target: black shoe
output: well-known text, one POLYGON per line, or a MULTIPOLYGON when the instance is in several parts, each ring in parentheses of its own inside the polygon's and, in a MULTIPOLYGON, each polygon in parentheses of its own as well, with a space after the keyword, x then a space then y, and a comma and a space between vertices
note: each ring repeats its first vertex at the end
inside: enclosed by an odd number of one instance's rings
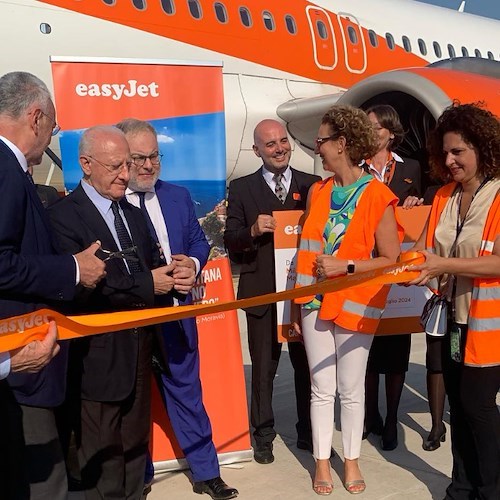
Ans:
POLYGON ((381 444, 382 450, 391 451, 398 447, 398 440, 397 427, 395 426, 390 428, 387 426, 385 426, 383 432, 381 440, 381 444))
POLYGON ((238 490, 234 488, 230 487, 224 482, 220 476, 213 479, 208 480, 204 481, 194 482, 193 487, 193 492, 200 494, 206 493, 210 495, 214 500, 226 500, 234 498, 238 496, 238 490))
POLYGON ((68 487, 68 491, 73 492, 83 491, 83 485, 80 479, 78 479, 71 475, 68 475, 67 478, 68 487))
POLYGON ((376 435, 382 435, 384 427, 383 420, 379 413, 374 422, 375 423, 365 422, 365 429, 362 435, 362 439, 364 440, 372 433, 376 435))
POLYGON ((312 453, 313 449, 312 440, 310 439, 311 438, 307 439, 298 438, 297 441, 297 448, 299 449, 308 451, 312 453))
POLYGON ((272 443, 264 443, 256 446, 254 453, 254 459, 257 463, 262 464, 269 464, 274 462, 274 456, 272 452, 273 447, 272 443))
POLYGON ((441 443, 446 441, 446 428, 443 423, 443 432, 435 439, 429 439, 430 435, 429 435, 428 439, 423 442, 422 447, 425 451, 434 451, 440 447, 441 443))

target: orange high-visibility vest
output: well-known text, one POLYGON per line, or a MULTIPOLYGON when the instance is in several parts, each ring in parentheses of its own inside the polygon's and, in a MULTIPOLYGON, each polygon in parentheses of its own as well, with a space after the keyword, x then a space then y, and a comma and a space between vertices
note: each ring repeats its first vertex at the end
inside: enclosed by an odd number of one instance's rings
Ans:
MULTIPOLYGON (((483 367, 500 365, 500 277, 493 278, 474 278, 471 302, 469 313, 467 338, 465 348, 464 364, 470 366, 483 367)), ((498 192, 488 212, 484 228, 479 252, 479 256, 491 255, 496 238, 500 233, 500 197, 498 192)), ((457 183, 453 182, 443 187, 436 193, 429 218, 426 239, 426 249, 435 253, 434 235, 440 216, 456 187, 457 183)))
MULTIPOLYGON (((375 248, 375 232, 388 205, 394 208, 398 203, 398 199, 387 186, 373 178, 360 196, 352 218, 336 255, 340 259, 365 260, 370 259, 375 248)), ((332 320, 335 324, 352 331, 367 333, 374 333, 382 316, 390 287, 386 285, 376 285, 328 293, 324 295, 318 317, 324 320, 332 320)), ((315 264, 317 255, 323 254, 323 233, 329 214, 333 184, 333 177, 313 184, 310 201, 309 213, 302 229, 301 238, 297 259, 297 279, 296 286, 305 286, 315 282, 315 264)), ((298 303, 309 303, 314 297, 310 296, 295 300, 298 303)), ((398 234, 401 244, 404 234, 402 226, 398 222, 398 234)))

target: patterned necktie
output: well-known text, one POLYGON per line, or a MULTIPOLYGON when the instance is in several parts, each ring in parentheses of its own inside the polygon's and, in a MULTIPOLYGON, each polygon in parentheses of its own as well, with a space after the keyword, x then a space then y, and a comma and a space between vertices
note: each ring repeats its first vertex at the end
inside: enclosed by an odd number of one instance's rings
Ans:
MULTIPOLYGON (((122 251, 133 247, 133 243, 128 231, 121 216, 119 212, 119 205, 117 201, 113 201, 111 205, 112 211, 114 215, 114 224, 122 251)), ((127 265, 129 270, 131 274, 138 273, 142 271, 141 267, 139 262, 131 261, 127 261, 127 265)))
POLYGON ((284 203, 286 199, 287 193, 286 189, 283 183, 284 175, 281 173, 278 173, 274 174, 273 179, 275 182, 275 193, 277 197, 280 201, 282 203, 284 203))
POLYGON ((35 185, 34 181, 31 174, 27 171, 25 171, 25 173, 29 181, 32 185, 35 185))

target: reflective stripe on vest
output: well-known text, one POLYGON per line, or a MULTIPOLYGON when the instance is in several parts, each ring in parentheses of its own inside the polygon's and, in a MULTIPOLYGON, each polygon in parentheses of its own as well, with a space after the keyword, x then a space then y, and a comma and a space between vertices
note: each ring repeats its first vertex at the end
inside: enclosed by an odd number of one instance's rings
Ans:
POLYGON ((378 308, 369 306, 346 299, 343 304, 342 309, 347 312, 351 313, 371 319, 380 319, 384 311, 384 308, 378 308))
POLYGON ((309 251, 317 253, 322 253, 323 249, 323 242, 311 239, 302 239, 300 240, 299 249, 302 250, 309 251))

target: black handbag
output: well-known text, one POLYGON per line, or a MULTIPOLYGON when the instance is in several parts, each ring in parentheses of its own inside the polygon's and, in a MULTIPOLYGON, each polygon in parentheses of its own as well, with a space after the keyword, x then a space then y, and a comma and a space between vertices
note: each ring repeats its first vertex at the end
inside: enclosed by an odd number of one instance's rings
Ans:
POLYGON ((448 315, 448 311, 450 304, 445 295, 439 295, 435 294, 426 302, 420 320, 422 326, 426 334, 436 337, 441 337, 445 335, 447 331, 448 315))

